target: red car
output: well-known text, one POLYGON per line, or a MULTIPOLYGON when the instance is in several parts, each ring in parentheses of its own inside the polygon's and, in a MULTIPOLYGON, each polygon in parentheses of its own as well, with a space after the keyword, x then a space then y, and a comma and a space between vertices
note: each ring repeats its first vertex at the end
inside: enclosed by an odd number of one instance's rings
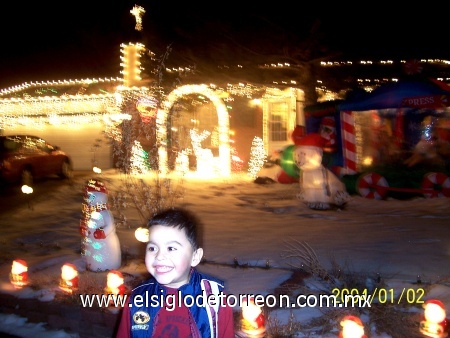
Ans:
POLYGON ((38 179, 53 175, 57 175, 63 178, 71 178, 73 173, 72 168, 72 163, 70 157, 57 146, 52 145, 39 137, 28 135, 10 135, 8 136, 0 136, 0 181, 3 183, 21 184, 31 186, 33 183, 33 179, 38 179))

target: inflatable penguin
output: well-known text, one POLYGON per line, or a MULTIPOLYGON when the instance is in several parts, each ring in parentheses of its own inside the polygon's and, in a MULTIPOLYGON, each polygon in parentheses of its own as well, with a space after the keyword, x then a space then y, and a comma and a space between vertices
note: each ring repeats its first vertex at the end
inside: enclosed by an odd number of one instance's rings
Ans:
POLYGON ((313 133, 305 136, 300 140, 293 154, 294 161, 300 170, 300 176, 299 180, 300 186, 300 191, 297 197, 301 200, 311 209, 316 209, 325 210, 344 206, 350 200, 350 196, 346 191, 345 185, 329 170, 322 165, 323 147, 325 140, 320 134, 313 133))
POLYGON ((116 232, 113 215, 108 207, 108 201, 107 190, 105 186, 102 182, 95 180, 90 180, 85 187, 85 202, 83 206, 83 212, 84 218, 82 221, 83 226, 82 233, 84 235, 82 241, 82 254, 86 262, 86 269, 95 272, 117 269, 121 266, 121 252, 120 243, 116 232))

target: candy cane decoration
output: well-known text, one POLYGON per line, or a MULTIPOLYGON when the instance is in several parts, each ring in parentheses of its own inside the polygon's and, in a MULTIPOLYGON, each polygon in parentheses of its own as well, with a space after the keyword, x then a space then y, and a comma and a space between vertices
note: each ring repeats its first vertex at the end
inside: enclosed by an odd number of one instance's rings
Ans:
POLYGON ((423 193, 426 198, 441 197, 450 197, 450 178, 446 174, 439 172, 438 173, 434 172, 430 172, 424 176, 422 184, 422 188, 428 192, 423 193))
POLYGON ((387 196, 388 188, 388 183, 384 177, 376 173, 368 173, 359 177, 357 183, 357 190, 361 196, 370 199, 382 200, 387 196))
POLYGON ((355 127, 355 121, 353 115, 351 111, 341 112, 341 130, 343 149, 343 158, 344 162, 343 165, 344 169, 343 170, 345 174, 354 174, 357 172, 357 168, 356 159, 357 159, 356 152, 355 127))

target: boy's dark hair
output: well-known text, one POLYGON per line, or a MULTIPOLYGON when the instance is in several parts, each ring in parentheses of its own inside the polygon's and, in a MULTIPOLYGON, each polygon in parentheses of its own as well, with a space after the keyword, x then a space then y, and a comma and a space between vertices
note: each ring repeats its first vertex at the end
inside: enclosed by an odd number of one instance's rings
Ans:
POLYGON ((181 229, 179 230, 184 230, 189 241, 195 250, 196 250, 202 246, 201 239, 201 224, 196 216, 191 212, 185 209, 179 208, 171 208, 163 211, 154 215, 149 221, 147 225, 149 229, 153 226, 156 225, 171 227, 181 229))

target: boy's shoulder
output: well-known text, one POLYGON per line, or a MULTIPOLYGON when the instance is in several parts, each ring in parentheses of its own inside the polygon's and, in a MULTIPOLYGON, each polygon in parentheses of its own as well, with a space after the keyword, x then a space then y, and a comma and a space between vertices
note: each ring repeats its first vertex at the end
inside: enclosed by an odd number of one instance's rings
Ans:
POLYGON ((150 278, 146 280, 141 282, 135 286, 132 290, 133 291, 135 291, 141 289, 150 287, 157 286, 159 285, 156 280, 155 278, 151 277, 150 278))
POLYGON ((205 280, 217 283, 218 284, 223 288, 225 283, 224 282, 224 281, 218 278, 206 273, 201 272, 196 269, 193 269, 192 277, 193 276, 198 282, 202 282, 200 281, 205 280))

